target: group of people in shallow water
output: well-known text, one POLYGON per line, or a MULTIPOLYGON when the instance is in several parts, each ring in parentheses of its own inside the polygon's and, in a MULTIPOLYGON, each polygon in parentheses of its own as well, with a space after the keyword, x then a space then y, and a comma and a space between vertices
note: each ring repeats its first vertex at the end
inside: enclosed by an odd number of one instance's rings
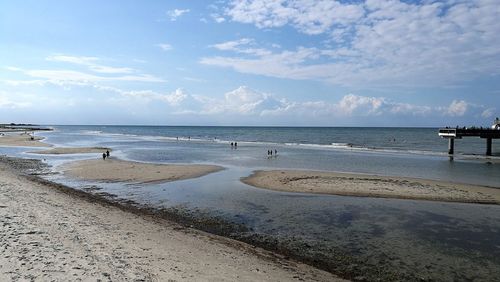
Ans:
POLYGON ((110 157, 110 153, 108 149, 106 152, 102 154, 103 160, 105 160, 105 159, 110 157))
POLYGON ((231 145, 231 149, 237 149, 237 142, 231 142, 230 145, 231 145))
MULTIPOLYGON (((267 153, 268 157, 272 157, 273 155, 273 150, 271 149, 272 150, 268 150, 267 153)), ((274 156, 277 157, 277 151, 278 150, 274 149, 274 156)))

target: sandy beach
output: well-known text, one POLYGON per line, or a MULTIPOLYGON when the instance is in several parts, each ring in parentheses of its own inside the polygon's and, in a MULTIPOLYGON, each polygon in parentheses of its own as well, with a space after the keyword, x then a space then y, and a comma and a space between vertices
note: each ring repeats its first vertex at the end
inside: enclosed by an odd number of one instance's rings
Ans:
POLYGON ((101 154, 104 152, 108 151, 112 152, 112 148, 100 147, 56 147, 58 148, 54 148, 47 150, 43 150, 30 152, 30 153, 41 154, 52 154, 56 155, 63 154, 80 154, 93 153, 97 153, 101 154))
POLYGON ((0 146, 12 146, 35 147, 51 147, 51 145, 42 142, 40 141, 44 138, 35 136, 31 139, 32 135, 27 134, 23 133, 17 134, 19 133, 12 133, 8 134, 0 135, 0 146))
POLYGON ((251 176, 241 179, 246 184, 261 188, 279 191, 354 196, 377 197, 406 199, 477 203, 500 204, 500 189, 481 186, 411 178, 378 176, 374 175, 355 174, 328 172, 283 170, 273 171, 256 171, 251 176))
POLYGON ((0 277, 1 281, 38 279, 43 280, 81 280, 96 279, 120 281, 127 280, 165 281, 169 280, 202 281, 287 281, 295 280, 324 281, 334 281, 341 280, 331 274, 303 264, 283 259, 271 253, 249 245, 181 226, 166 220, 132 213, 80 196, 29 180, 12 171, 5 165, 0 163, 0 243, 0 277))
POLYGON ((66 174, 70 176, 82 179, 103 181, 110 182, 132 182, 137 183, 160 182, 165 182, 199 177, 204 175, 222 170, 222 167, 213 165, 173 165, 144 163, 121 160, 111 158, 106 160, 98 159, 78 161, 63 165, 60 169, 66 174))

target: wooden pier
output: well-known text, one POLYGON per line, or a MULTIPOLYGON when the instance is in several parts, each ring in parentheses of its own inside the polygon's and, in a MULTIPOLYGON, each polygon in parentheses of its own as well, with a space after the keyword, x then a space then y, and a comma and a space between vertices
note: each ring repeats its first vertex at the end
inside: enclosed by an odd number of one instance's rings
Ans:
POLYGON ((464 137, 478 137, 486 139, 486 155, 491 156, 492 154, 492 139, 496 139, 500 138, 500 130, 496 129, 484 128, 441 128, 438 135, 449 140, 448 153, 450 154, 454 154, 454 139, 460 139, 464 137))

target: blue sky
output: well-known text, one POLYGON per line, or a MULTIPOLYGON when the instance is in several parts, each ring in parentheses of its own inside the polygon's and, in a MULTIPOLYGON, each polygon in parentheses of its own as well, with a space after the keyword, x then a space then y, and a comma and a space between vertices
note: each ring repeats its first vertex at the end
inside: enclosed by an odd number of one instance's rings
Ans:
POLYGON ((274 125, 327 126, 406 126, 489 125, 500 112, 500 8, 497 0, 400 1, 396 0, 336 1, 316 0, 273 1, 267 0, 225 1, 36 1, 0 1, 0 122, 28 122, 48 124, 137 124, 172 125, 274 125))

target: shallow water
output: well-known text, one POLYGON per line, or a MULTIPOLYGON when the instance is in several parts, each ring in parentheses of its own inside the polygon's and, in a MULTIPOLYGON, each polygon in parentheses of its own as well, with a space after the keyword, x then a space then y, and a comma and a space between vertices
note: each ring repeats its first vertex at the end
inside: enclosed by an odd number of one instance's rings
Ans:
MULTIPOLYGON (((500 187, 500 165, 482 160, 476 161, 458 160, 452 161, 442 154, 417 154, 402 150, 397 152, 352 150, 347 148, 289 145, 284 142, 270 145, 271 142, 241 142, 235 151, 227 143, 200 138, 193 134, 190 141, 148 135, 144 136, 123 128, 100 132, 84 127, 63 127, 54 132, 36 134, 48 137, 46 141, 61 146, 112 146, 114 156, 139 161, 165 163, 206 163, 222 165, 225 170, 199 178, 159 184, 133 185, 77 181, 55 174, 51 179, 79 189, 97 184, 104 192, 145 205, 157 208, 182 207, 196 212, 223 218, 230 222, 243 224, 249 228, 248 234, 255 234, 292 242, 306 243, 312 254, 327 257, 333 253, 345 254, 361 263, 338 264, 347 272, 360 273, 364 268, 393 270, 410 280, 422 278, 446 281, 461 280, 490 280, 494 277, 500 277, 500 206, 324 195, 300 194, 270 191, 249 186, 240 182, 240 178, 248 175, 255 169, 284 168, 315 169, 427 178, 494 186, 500 187), (272 147, 279 151, 278 157, 267 158, 266 151, 272 147)), ((25 157, 44 158, 50 164, 56 166, 70 160, 99 157, 89 154, 57 156, 25 154, 26 149, 0 148, 0 153, 25 157)), ((397 135, 397 130, 393 129, 392 135, 397 135)), ((212 136, 205 132, 198 135, 212 136)))

